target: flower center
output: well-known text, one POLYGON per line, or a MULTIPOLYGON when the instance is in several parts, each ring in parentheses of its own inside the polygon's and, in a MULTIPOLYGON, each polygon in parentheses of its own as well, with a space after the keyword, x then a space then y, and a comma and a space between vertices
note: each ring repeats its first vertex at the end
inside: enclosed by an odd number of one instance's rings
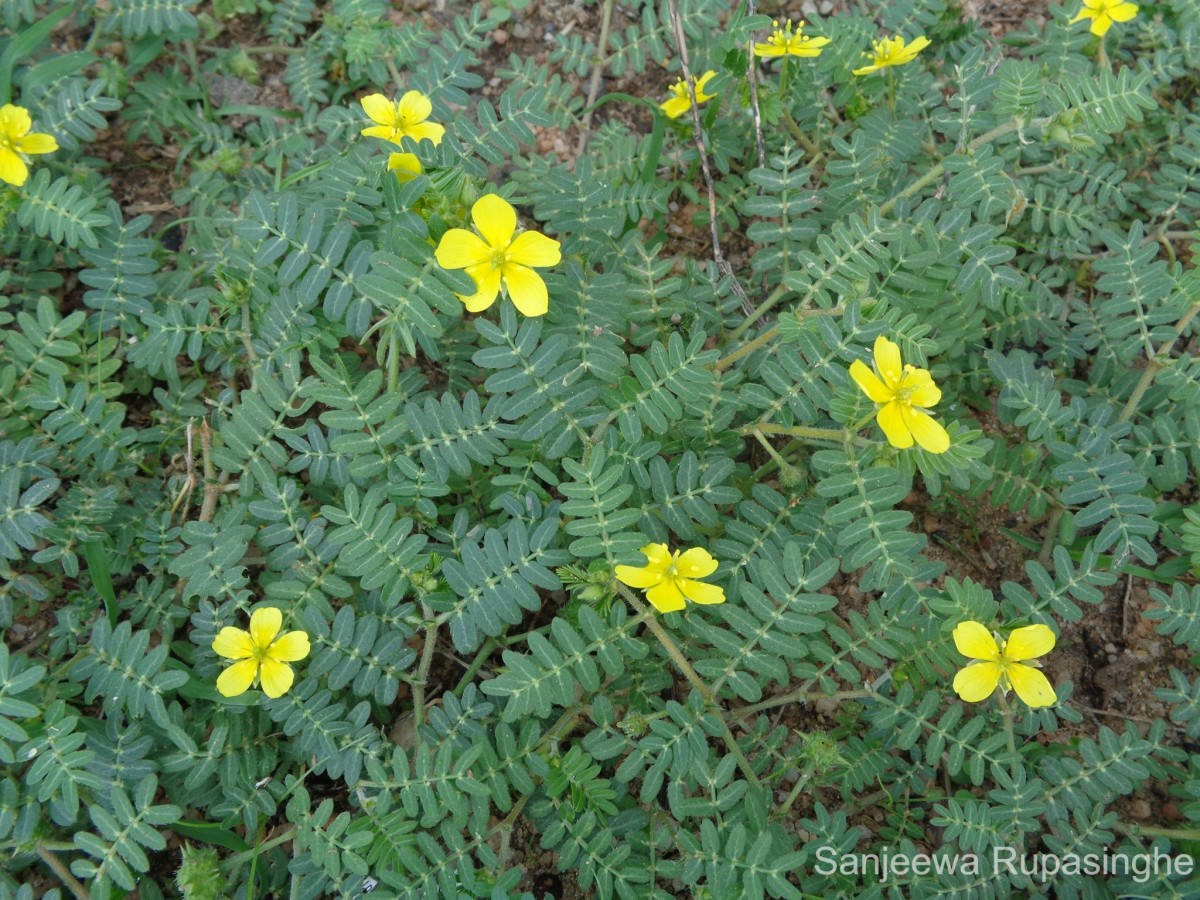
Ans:
POLYGON ((494 270, 502 269, 506 262, 506 254, 504 250, 499 250, 493 249, 491 256, 491 265, 494 270))
POLYGON ((673 580, 680 577, 676 563, 671 563, 668 567, 665 574, 668 579, 673 580))

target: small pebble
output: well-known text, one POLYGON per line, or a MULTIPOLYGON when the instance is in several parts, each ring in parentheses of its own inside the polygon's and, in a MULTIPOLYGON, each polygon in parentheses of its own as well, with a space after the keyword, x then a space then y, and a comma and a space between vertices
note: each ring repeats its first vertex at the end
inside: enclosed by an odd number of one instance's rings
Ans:
POLYGON ((1144 820, 1149 818, 1151 814, 1151 807, 1148 801, 1139 798, 1133 800, 1130 804, 1130 815, 1136 820, 1144 820))
POLYGON ((1161 811, 1162 817, 1166 820, 1172 822, 1178 822, 1182 821, 1184 817, 1177 804, 1172 800, 1163 804, 1161 811))
POLYGON ((519 40, 527 40, 531 35, 531 31, 529 27, 522 23, 518 23, 512 28, 512 33, 515 38, 519 40))
POLYGON ((1104 649, 1106 653, 1111 654, 1115 654, 1118 652, 1116 646, 1110 642, 1105 644, 1104 649))
POLYGON ((509 39, 507 31, 500 29, 496 29, 492 35, 493 40, 498 44, 503 45, 507 43, 509 39))

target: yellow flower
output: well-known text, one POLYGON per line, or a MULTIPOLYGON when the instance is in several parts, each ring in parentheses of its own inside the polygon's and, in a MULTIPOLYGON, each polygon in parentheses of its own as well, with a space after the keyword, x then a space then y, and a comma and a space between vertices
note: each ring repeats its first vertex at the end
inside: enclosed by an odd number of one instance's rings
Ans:
POLYGON ((48 134, 30 133, 32 121, 28 111, 24 108, 5 103, 0 109, 0 180, 16 186, 22 186, 28 178, 28 169, 25 159, 26 155, 47 154, 60 148, 54 137, 48 134))
MULTIPOLYGON (((671 97, 659 105, 666 115, 673 119, 678 118, 691 108, 691 100, 688 89, 682 78, 670 87, 671 97)), ((693 75, 697 104, 701 104, 717 95, 704 93, 707 84, 717 74, 712 69, 697 78, 693 75)))
POLYGON ((794 29, 790 18, 782 30, 778 21, 772 22, 775 30, 767 42, 754 43, 755 56, 770 58, 790 55, 805 58, 818 57, 823 47, 832 42, 828 37, 812 37, 802 34, 805 23, 801 21, 794 29))
POLYGON ((907 44, 901 35, 896 37, 873 42, 873 53, 864 52, 863 56, 873 56, 872 64, 853 70, 853 75, 865 75, 887 67, 902 65, 912 61, 921 50, 930 45, 930 41, 923 36, 915 38, 911 43, 907 44))
POLYGON ((444 269, 465 269, 476 284, 476 293, 470 296, 458 295, 469 312, 480 312, 494 303, 502 285, 519 311, 527 316, 541 316, 548 310, 548 295, 545 282, 532 268, 553 266, 561 261, 560 243, 534 231, 525 231, 514 237, 517 221, 514 208, 498 195, 488 194, 476 201, 472 208, 472 220, 479 235, 464 229, 450 229, 442 237, 435 251, 436 260, 444 269))
POLYGON ((389 154, 387 167, 389 171, 394 171, 397 179, 402 184, 411 181, 424 172, 421 162, 414 153, 393 153, 389 154))
POLYGON ((442 139, 445 129, 442 125, 426 121, 432 110, 432 105, 428 97, 416 90, 410 90, 397 101, 388 100, 384 95, 376 93, 362 98, 360 102, 365 112, 376 125, 361 130, 361 134, 390 141, 399 145, 402 137, 408 136, 417 141, 429 138, 436 146, 442 139))
POLYGON ((858 359, 850 367, 849 374, 868 397, 880 406, 877 413, 877 421, 892 446, 901 449, 912 448, 914 441, 929 452, 943 453, 950 447, 950 437, 943 427, 922 409, 935 406, 941 400, 941 394, 927 370, 902 364, 899 346, 880 334, 874 345, 874 372, 858 359))
POLYGON ((1039 664, 1024 662, 1044 655, 1055 646, 1055 634, 1045 625, 1037 624, 1015 629, 1006 641, 999 642, 981 623, 966 620, 955 627, 952 637, 959 652, 974 661, 958 672, 953 683, 954 690, 965 702, 979 702, 992 695, 998 685, 1005 695, 1011 687, 1025 704, 1033 708, 1049 706, 1057 702, 1057 697, 1047 678, 1039 669, 1039 664))
POLYGON ((1083 0, 1083 6, 1078 14, 1070 20, 1069 24, 1073 24, 1084 19, 1091 19, 1090 29, 1091 33, 1097 36, 1105 35, 1114 22, 1126 22, 1132 20, 1137 13, 1139 8, 1136 4, 1119 0, 1083 0))
POLYGON ((291 631, 279 636, 283 615, 278 608, 266 607, 257 610, 251 615, 249 632, 233 627, 224 627, 212 643, 212 648, 218 655, 238 661, 221 672, 216 684, 218 691, 225 697, 237 696, 244 692, 261 676, 261 687, 269 698, 278 698, 289 690, 294 680, 293 669, 285 663, 304 659, 310 651, 309 639, 303 631, 291 631))
POLYGON ((640 549, 649 562, 642 568, 618 564, 614 570, 615 577, 627 586, 645 590, 648 601, 661 613, 682 610, 686 600, 703 605, 723 603, 726 599, 722 588, 695 580, 707 577, 717 570, 718 562, 702 548, 693 548, 682 552, 678 550, 671 554, 667 544, 649 544, 640 549))

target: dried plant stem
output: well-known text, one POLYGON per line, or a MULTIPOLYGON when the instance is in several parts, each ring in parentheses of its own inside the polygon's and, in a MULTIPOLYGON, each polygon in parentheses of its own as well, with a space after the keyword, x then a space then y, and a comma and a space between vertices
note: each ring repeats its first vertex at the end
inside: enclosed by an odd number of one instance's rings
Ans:
POLYGON ((693 137, 700 162, 708 199, 710 235, 714 262, 720 275, 730 277, 733 290, 739 297, 743 311, 748 315, 754 313, 754 307, 724 256, 720 243, 714 183, 705 143, 695 90, 695 85, 688 57, 686 39, 679 10, 678 0, 667 0, 678 47, 683 78, 690 100, 690 111, 693 124, 693 137))
MULTIPOLYGON (((751 36, 748 43, 748 73, 758 162, 761 169, 766 167, 765 145, 758 94, 758 69, 754 52, 754 41, 751 36)), ((747 13, 752 18, 756 13, 756 7, 755 0, 747 0, 747 13)))
POLYGON ((594 105, 599 94, 603 71, 607 56, 610 29, 614 4, 613 0, 604 0, 602 12, 601 31, 591 74, 584 115, 576 153, 576 159, 584 154, 590 135, 590 125, 594 111, 594 105))
POLYGON ((212 461, 212 430, 206 419, 201 421, 200 430, 201 455, 204 475, 204 486, 202 506, 198 518, 202 522, 208 522, 212 520, 216 510, 216 504, 223 490, 223 485, 219 482, 215 467, 212 461))

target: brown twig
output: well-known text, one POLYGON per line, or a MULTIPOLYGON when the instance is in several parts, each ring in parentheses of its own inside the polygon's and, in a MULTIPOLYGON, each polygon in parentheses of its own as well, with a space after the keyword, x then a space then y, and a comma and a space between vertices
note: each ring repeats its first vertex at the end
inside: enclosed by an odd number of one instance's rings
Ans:
POLYGON ((210 522, 215 514, 217 501, 222 491, 222 487, 217 478, 216 470, 211 458, 212 444, 212 431, 206 419, 201 421, 200 432, 201 454, 204 473, 204 485, 203 500, 198 520, 202 522, 210 522))
MULTIPOLYGON (((754 41, 752 36, 749 41, 748 60, 748 72, 758 160, 760 168, 766 168, 765 147, 758 96, 757 83, 758 68, 756 62, 754 52, 754 41)), ((747 9, 749 17, 753 17, 756 13, 756 7, 755 0, 747 0, 747 9)))
POLYGON ((577 159, 583 155, 590 136, 590 125, 602 78, 603 68, 605 64, 614 3, 613 0, 605 0, 602 12, 601 30, 587 96, 583 121, 576 153, 577 159))
POLYGON ((686 39, 679 10, 678 0, 667 0, 678 47, 683 78, 691 101, 690 108, 693 124, 693 136, 702 170, 708 199, 710 232, 714 262, 720 274, 730 276, 733 289, 740 299, 743 311, 747 315, 753 314, 754 307, 741 284, 733 273, 732 268, 725 258, 720 245, 714 184, 698 108, 694 81, 688 57, 686 39))

